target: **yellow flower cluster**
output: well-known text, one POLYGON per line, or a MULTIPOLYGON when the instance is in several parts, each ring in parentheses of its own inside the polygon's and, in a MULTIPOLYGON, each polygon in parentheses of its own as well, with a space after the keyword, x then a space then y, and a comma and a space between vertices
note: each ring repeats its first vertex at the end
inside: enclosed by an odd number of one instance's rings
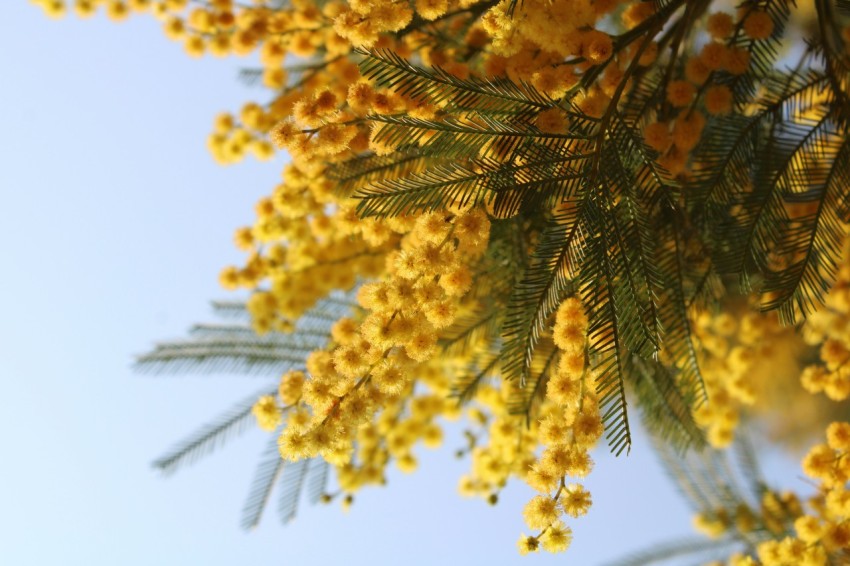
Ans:
POLYGON ((544 449, 538 459, 530 467, 524 480, 539 493, 525 507, 524 516, 527 526, 538 534, 530 536, 523 534, 518 541, 518 549, 522 555, 537 550, 539 546, 550 552, 560 552, 566 550, 571 540, 571 530, 561 521, 564 514, 576 518, 586 514, 591 504, 591 494, 580 484, 566 482, 567 477, 584 478, 591 470, 593 463, 588 452, 597 442, 603 432, 592 372, 586 369, 586 345, 587 319, 580 301, 574 297, 562 302, 557 312, 552 337, 560 353, 557 368, 548 381, 546 391, 546 402, 538 422, 538 438, 544 449))
MULTIPOLYGON (((850 396, 850 261, 845 261, 840 267, 836 283, 826 298, 825 307, 810 315, 803 328, 803 337, 807 344, 818 349, 819 361, 804 368, 801 377, 802 386, 808 391, 814 394, 822 392, 832 401, 844 401, 850 396)), ((850 255, 850 238, 845 244, 845 256, 850 255)))
POLYGON ((829 400, 844 401, 850 394, 850 314, 850 238, 844 242, 844 261, 838 266, 836 283, 826 296, 824 308, 812 313, 797 327, 783 326, 774 312, 760 313, 740 301, 727 301, 721 313, 698 313, 693 323, 695 342, 698 347, 700 366, 709 400, 693 413, 697 423, 706 430, 708 442, 715 448, 728 447, 734 438, 734 431, 745 413, 762 417, 784 441, 790 444, 803 440, 820 431, 829 418, 837 416, 836 408, 813 400, 799 401, 805 390, 813 394, 824 393, 829 400), (777 408, 782 416, 776 417, 777 408))
POLYGON ((698 515, 695 520, 696 528, 711 537, 718 537, 735 528, 744 540, 756 535, 755 556, 738 553, 731 556, 727 562, 728 566, 821 566, 844 563, 850 546, 850 493, 847 489, 850 471, 850 424, 843 422, 833 422, 826 429, 826 443, 814 445, 803 460, 803 471, 810 478, 818 482, 818 492, 804 506, 795 494, 787 492, 780 495, 770 491, 765 492, 759 512, 755 513, 743 504, 732 518, 723 510, 708 514, 698 515), (765 534, 775 537, 765 539, 765 534))
POLYGON ((775 313, 756 313, 744 305, 729 306, 727 311, 717 315, 701 313, 693 325, 699 350, 700 365, 708 399, 693 415, 697 423, 706 430, 708 442, 715 448, 727 448, 734 438, 734 432, 740 421, 742 408, 753 406, 766 395, 766 390, 782 382, 792 380, 798 367, 797 356, 803 347, 793 329, 781 326, 775 313))
POLYGON ((438 331, 452 324, 459 311, 467 307, 463 300, 473 283, 468 265, 478 259, 488 238, 489 220, 481 211, 471 210, 461 214, 429 213, 394 223, 394 228, 402 233, 397 250, 386 255, 384 279, 363 285, 356 296, 363 311, 358 319, 341 318, 332 329, 333 344, 327 350, 314 352, 307 358, 307 378, 301 386, 301 396, 281 436, 280 449, 283 457, 292 460, 320 456, 337 467, 340 485, 347 494, 368 483, 382 483, 385 464, 394 459, 403 471, 412 471, 417 465, 410 448, 419 440, 432 447, 440 444, 443 433, 433 419, 451 412, 446 397, 450 387, 446 376, 435 359, 438 331), (422 384, 432 393, 419 393, 417 382, 422 384))
POLYGON ((659 119, 646 125, 644 131, 645 143, 660 153, 658 161, 672 176, 687 179, 691 174, 689 167, 691 151, 697 146, 706 123, 705 111, 710 116, 726 115, 733 109, 733 91, 725 84, 717 83, 716 78, 718 72, 724 72, 734 76, 742 75, 748 70, 750 63, 750 53, 746 48, 733 44, 740 34, 745 33, 750 40, 764 40, 772 34, 773 21, 768 13, 752 8, 739 10, 737 21, 727 12, 716 12, 709 15, 705 22, 708 40, 699 52, 688 57, 683 68, 683 78, 670 81, 667 86, 666 99, 663 116, 659 113, 659 119))

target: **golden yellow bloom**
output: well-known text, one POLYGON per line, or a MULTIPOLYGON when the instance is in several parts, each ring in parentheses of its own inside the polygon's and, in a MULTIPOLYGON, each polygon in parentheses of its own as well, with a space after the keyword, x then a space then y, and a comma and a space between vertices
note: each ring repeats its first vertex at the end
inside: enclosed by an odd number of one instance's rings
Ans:
POLYGON ((437 335, 432 331, 425 329, 415 332, 411 338, 405 342, 405 351, 411 359, 422 362, 430 358, 436 350, 437 335))
POLYGON ((567 550, 572 540, 572 533, 571 529, 558 520, 549 526, 540 538, 540 543, 546 551, 554 553, 559 552, 563 552, 567 550))
POLYGON ((523 513, 526 524, 532 529, 542 530, 558 520, 559 514, 557 501, 548 496, 535 496, 525 507, 523 513))
POLYGON ((603 32, 596 30, 591 30, 584 35, 584 43, 585 47, 584 52, 585 57, 593 64, 599 64, 609 59, 613 52, 613 43, 609 35, 603 32))
POLYGON ((524 556, 532 552, 537 552, 539 549, 539 542, 537 538, 529 536, 522 534, 519 539, 517 543, 517 547, 520 554, 524 556))
POLYGON ((565 488, 561 498, 561 506, 563 504, 564 512, 571 516, 577 518, 587 514, 591 504, 590 492, 586 490, 583 485, 572 483, 565 488))
POLYGON ((774 27, 774 22, 770 15, 766 12, 753 10, 744 18, 743 29, 751 39, 766 39, 772 34, 774 27))
POLYGON ((706 91, 704 100, 706 109, 711 115, 721 115, 729 113, 732 107, 732 92, 726 85, 719 85, 711 87, 706 91))
POLYGON ((732 17, 730 14, 723 12, 715 12, 708 17, 706 29, 715 39, 725 39, 732 34, 734 27, 734 22, 732 17))
POLYGON ((667 99, 674 107, 684 107, 691 103, 695 93, 695 89, 693 85, 687 81, 671 81, 667 88, 667 99))
POLYGON ((281 378, 279 389, 279 396, 283 405, 295 405, 301 397, 303 388, 306 378, 303 372, 294 370, 285 373, 281 378))
POLYGON ((255 417, 260 428, 267 431, 274 431, 282 422, 282 415, 274 396, 270 395, 261 396, 252 408, 252 413, 255 417))

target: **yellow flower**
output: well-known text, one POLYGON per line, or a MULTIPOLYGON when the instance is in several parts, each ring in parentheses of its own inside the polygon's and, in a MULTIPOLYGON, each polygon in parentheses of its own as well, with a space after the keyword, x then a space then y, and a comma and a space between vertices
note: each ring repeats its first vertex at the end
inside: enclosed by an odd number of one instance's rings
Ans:
POLYGON ((732 17, 730 14, 723 12, 717 12, 710 15, 707 21, 707 30, 713 38, 722 40, 728 38, 732 33, 734 29, 734 22, 732 17))
POLYGON ((537 552, 539 549, 539 543, 537 538, 529 536, 522 534, 517 542, 517 547, 520 554, 524 556, 532 552, 537 552))
POLYGON ((468 267, 464 265, 457 265, 440 278, 440 285, 446 292, 449 296, 460 296, 466 293, 472 285, 472 275, 468 267))
POLYGON ((571 529, 559 521, 550 525, 540 538, 540 542, 544 550, 553 553, 566 551, 570 545, 572 540, 572 533, 571 529))
POLYGON ((667 87, 667 100, 675 107, 684 107, 691 103, 692 100, 696 91, 693 85, 687 81, 678 80, 676 81, 671 81, 667 87))
POLYGON ((448 6, 448 0, 415 0, 415 7, 416 11, 424 20, 433 20, 441 16, 446 13, 448 6))
POLYGON ((405 351, 411 359, 421 362, 430 358, 436 350, 437 336, 433 331, 425 329, 415 332, 411 338, 405 344, 405 351))
POLYGON ((581 381, 568 374, 559 373, 554 374, 548 381, 546 391, 546 398, 561 406, 573 406, 577 404, 580 398, 582 389, 581 381))
POLYGON ((750 38, 758 40, 768 38, 772 34, 774 27, 774 22, 770 15, 766 12, 753 10, 746 17, 743 24, 743 29, 750 38))
POLYGON ((286 372, 281 378, 279 389, 279 397, 284 405, 292 405, 296 404, 302 395, 302 391, 306 378, 303 372, 295 370, 286 372))
POLYGON ((282 415, 273 395, 266 395, 259 398, 252 408, 252 413, 255 417, 260 428, 267 431, 274 431, 282 422, 282 415))
POLYGON ((558 520, 559 514, 557 501, 547 496, 535 496, 526 505, 523 511, 525 522, 529 528, 540 530, 545 528, 554 522, 558 520))
POLYGON ((581 484, 569 484, 562 493, 561 498, 561 503, 565 512, 575 518, 583 516, 587 513, 592 503, 591 495, 581 484))

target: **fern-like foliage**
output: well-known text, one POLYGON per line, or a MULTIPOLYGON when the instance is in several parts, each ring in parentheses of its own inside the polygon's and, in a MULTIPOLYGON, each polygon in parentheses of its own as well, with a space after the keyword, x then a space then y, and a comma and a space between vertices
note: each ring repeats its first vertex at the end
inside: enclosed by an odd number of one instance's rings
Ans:
POLYGON ((660 438, 682 454, 689 448, 703 449, 705 445, 703 434, 699 427, 694 421, 691 409, 694 401, 684 396, 673 369, 658 362, 644 360, 636 356, 632 356, 626 359, 626 363, 631 365, 629 373, 635 376, 633 385, 645 423, 651 434, 660 438))
MULTIPOLYGON (((488 250, 491 264, 497 256, 507 272, 517 273, 490 306, 501 314, 500 359, 504 376, 518 383, 520 394, 512 406, 527 413, 548 379, 548 370, 534 372, 532 366, 548 357, 538 348, 556 308, 567 294, 580 294, 590 319, 589 345, 610 446, 617 454, 631 446, 625 389, 628 356, 651 362, 664 350, 678 369, 657 400, 658 407, 676 396, 688 409, 702 400, 701 380, 688 330, 688 309, 702 291, 686 254, 686 239, 681 230, 668 228, 672 220, 684 223, 675 182, 656 164, 654 152, 643 145, 637 118, 622 113, 615 103, 601 119, 587 116, 566 103, 549 99, 527 84, 515 84, 508 80, 460 79, 440 69, 423 69, 389 52, 366 52, 361 68, 365 76, 408 97, 441 108, 436 117, 374 116, 376 141, 398 149, 391 157, 364 156, 338 168, 338 177, 352 188, 362 216, 393 216, 412 212, 485 203, 497 217, 511 217, 493 230, 517 230, 517 250, 488 250), (563 132, 542 131, 534 123, 539 113, 555 109, 570 122, 563 132)), ((464 399, 486 373, 495 359, 488 356, 454 388, 464 399)), ((645 396, 657 390, 644 388, 645 396)))
POLYGON ((270 500, 275 485, 280 479, 285 463, 278 451, 276 438, 270 439, 257 467, 250 491, 243 508, 241 525, 244 529, 249 530, 257 527, 270 500))
POLYGON ((275 488, 279 491, 277 508, 280 521, 285 524, 293 520, 297 514, 300 501, 306 489, 311 503, 318 503, 322 495, 326 494, 326 485, 329 466, 319 458, 307 459, 294 462, 287 462, 280 457, 276 438, 272 438, 259 462, 251 488, 243 509, 241 524, 244 529, 249 530, 257 527, 274 494, 275 488), (309 488, 304 487, 309 483, 309 488))
POLYGON ((709 518, 714 517, 734 518, 753 517, 752 523, 745 529, 730 528, 720 539, 700 538, 673 541, 654 545, 646 550, 630 554, 618 561, 612 562, 608 566, 663 564, 701 564, 714 559, 724 559, 736 551, 752 555, 760 542, 781 538, 782 533, 793 536, 795 514, 783 508, 784 504, 774 497, 774 503, 764 505, 765 494, 777 492, 771 490, 762 475, 755 457, 751 439, 745 434, 738 434, 732 448, 726 450, 709 448, 684 454, 677 452, 672 445, 659 437, 653 435, 653 446, 662 464, 694 512, 709 518))
POLYGON ((390 88, 400 94, 438 106, 448 105, 451 109, 464 110, 473 110, 479 113, 514 114, 548 108, 553 102, 527 85, 518 85, 507 79, 496 79, 492 80, 475 78, 465 79, 459 78, 439 68, 430 70, 414 65, 390 50, 377 50, 361 53, 367 56, 361 66, 361 72, 364 77, 372 79, 380 86, 390 88))
MULTIPOLYGON (((154 467, 166 473, 172 473, 221 447, 233 438, 256 426, 251 410, 260 396, 277 394, 279 373, 292 368, 303 368, 305 358, 311 351, 325 347, 330 337, 330 326, 341 317, 350 313, 353 303, 353 292, 330 295, 302 316, 291 334, 274 333, 259 337, 248 324, 249 317, 243 302, 213 302, 215 314, 237 322, 193 325, 188 340, 170 342, 158 345, 153 351, 138 358, 137 367, 140 371, 167 372, 223 370, 227 369, 250 373, 261 372, 274 378, 274 383, 258 393, 249 397, 180 442, 170 451, 153 462, 154 467)), ((329 468, 327 463, 318 458, 286 464, 281 458, 277 448, 277 436, 273 435, 259 462, 251 488, 243 509, 241 525, 248 530, 257 526, 277 487, 279 491, 278 509, 281 520, 285 523, 295 518, 303 491, 308 490, 310 502, 317 503, 327 491, 329 468)))
MULTIPOLYGON (((487 310, 499 313, 500 340, 489 347, 497 351, 503 376, 517 383, 516 408, 531 412, 536 395, 546 387, 544 346, 554 312, 566 296, 579 295, 589 317, 588 348, 611 450, 619 454, 630 447, 627 384, 631 383, 642 404, 670 417, 653 422, 656 431, 680 448, 703 442, 689 414, 706 399, 690 325, 694 309, 714 304, 725 284, 737 278, 745 291, 759 293, 763 309, 776 309, 789 324, 817 308, 835 278, 845 224, 850 218, 848 122, 850 74, 830 2, 816 1, 820 35, 811 39, 792 70, 777 70, 793 2, 782 0, 746 1, 728 43, 731 53, 747 62, 741 70, 713 70, 710 83, 730 89, 734 110, 724 116, 710 116, 691 163, 692 174, 683 188, 660 164, 659 155, 644 143, 643 128, 649 121, 685 120, 689 111, 672 110, 666 95, 671 78, 683 69, 679 48, 710 2, 657 1, 654 13, 633 29, 613 38, 615 52, 629 46, 635 53, 605 109, 590 116, 574 105, 574 91, 555 101, 529 85, 504 78, 458 77, 443 69, 423 67, 386 50, 362 51, 361 72, 376 84, 423 105, 422 115, 372 115, 374 143, 393 152, 379 156, 368 152, 332 166, 343 192, 357 198, 360 215, 385 217, 483 204, 496 220, 491 248, 482 267, 500 264, 509 277, 487 300, 487 310), (771 35, 754 39, 744 31, 744 24, 750 11, 765 13, 772 23, 771 35), (668 51, 659 64, 643 67, 636 63, 653 38, 668 51), (541 115, 563 119, 564 127, 539 126, 541 115), (516 232, 515 250, 506 250, 504 236, 516 232)), ((491 370, 495 357, 483 351, 453 389, 459 398, 466 399, 491 370)), ((605 63, 587 68, 577 88, 588 87, 605 71, 605 63)))
POLYGON ((270 387, 238 403, 230 410, 199 429, 174 446, 171 450, 153 462, 154 467, 166 473, 172 473, 184 465, 193 463, 202 457, 221 447, 234 437, 254 427, 253 417, 251 413, 252 408, 258 398, 263 395, 275 394, 277 387, 270 387))
POLYGON ((757 290, 762 294, 763 309, 777 309, 785 322, 793 322, 819 306, 835 278, 844 223, 848 221, 847 162, 847 109, 845 89, 850 76, 839 60, 827 66, 814 48, 803 55, 800 66, 809 69, 779 75, 775 73, 763 82, 768 92, 754 113, 714 120, 699 153, 706 167, 697 174, 693 216, 712 237, 716 265, 720 273, 738 275, 746 291, 757 290))
POLYGON ((136 370, 147 373, 227 372, 233 373, 270 375, 302 366, 307 355, 311 352, 324 346, 327 341, 329 326, 350 310, 350 303, 340 302, 334 298, 327 298, 301 317, 292 333, 270 332, 262 336, 257 335, 250 325, 244 305, 231 303, 214 303, 215 312, 242 318, 242 322, 229 324, 201 324, 193 326, 188 339, 167 341, 156 345, 153 350, 137 357, 136 370))

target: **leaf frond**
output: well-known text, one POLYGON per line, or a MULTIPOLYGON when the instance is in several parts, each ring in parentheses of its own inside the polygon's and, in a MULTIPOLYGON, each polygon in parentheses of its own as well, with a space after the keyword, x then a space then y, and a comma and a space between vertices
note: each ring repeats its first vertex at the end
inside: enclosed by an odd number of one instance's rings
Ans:
POLYGON ((221 447, 232 438, 243 433, 252 426, 252 418, 251 409, 260 396, 274 394, 277 390, 277 386, 263 390, 247 398, 222 415, 205 425, 182 441, 177 443, 173 449, 153 462, 154 467, 168 474, 172 473, 183 465, 190 464, 221 447))

